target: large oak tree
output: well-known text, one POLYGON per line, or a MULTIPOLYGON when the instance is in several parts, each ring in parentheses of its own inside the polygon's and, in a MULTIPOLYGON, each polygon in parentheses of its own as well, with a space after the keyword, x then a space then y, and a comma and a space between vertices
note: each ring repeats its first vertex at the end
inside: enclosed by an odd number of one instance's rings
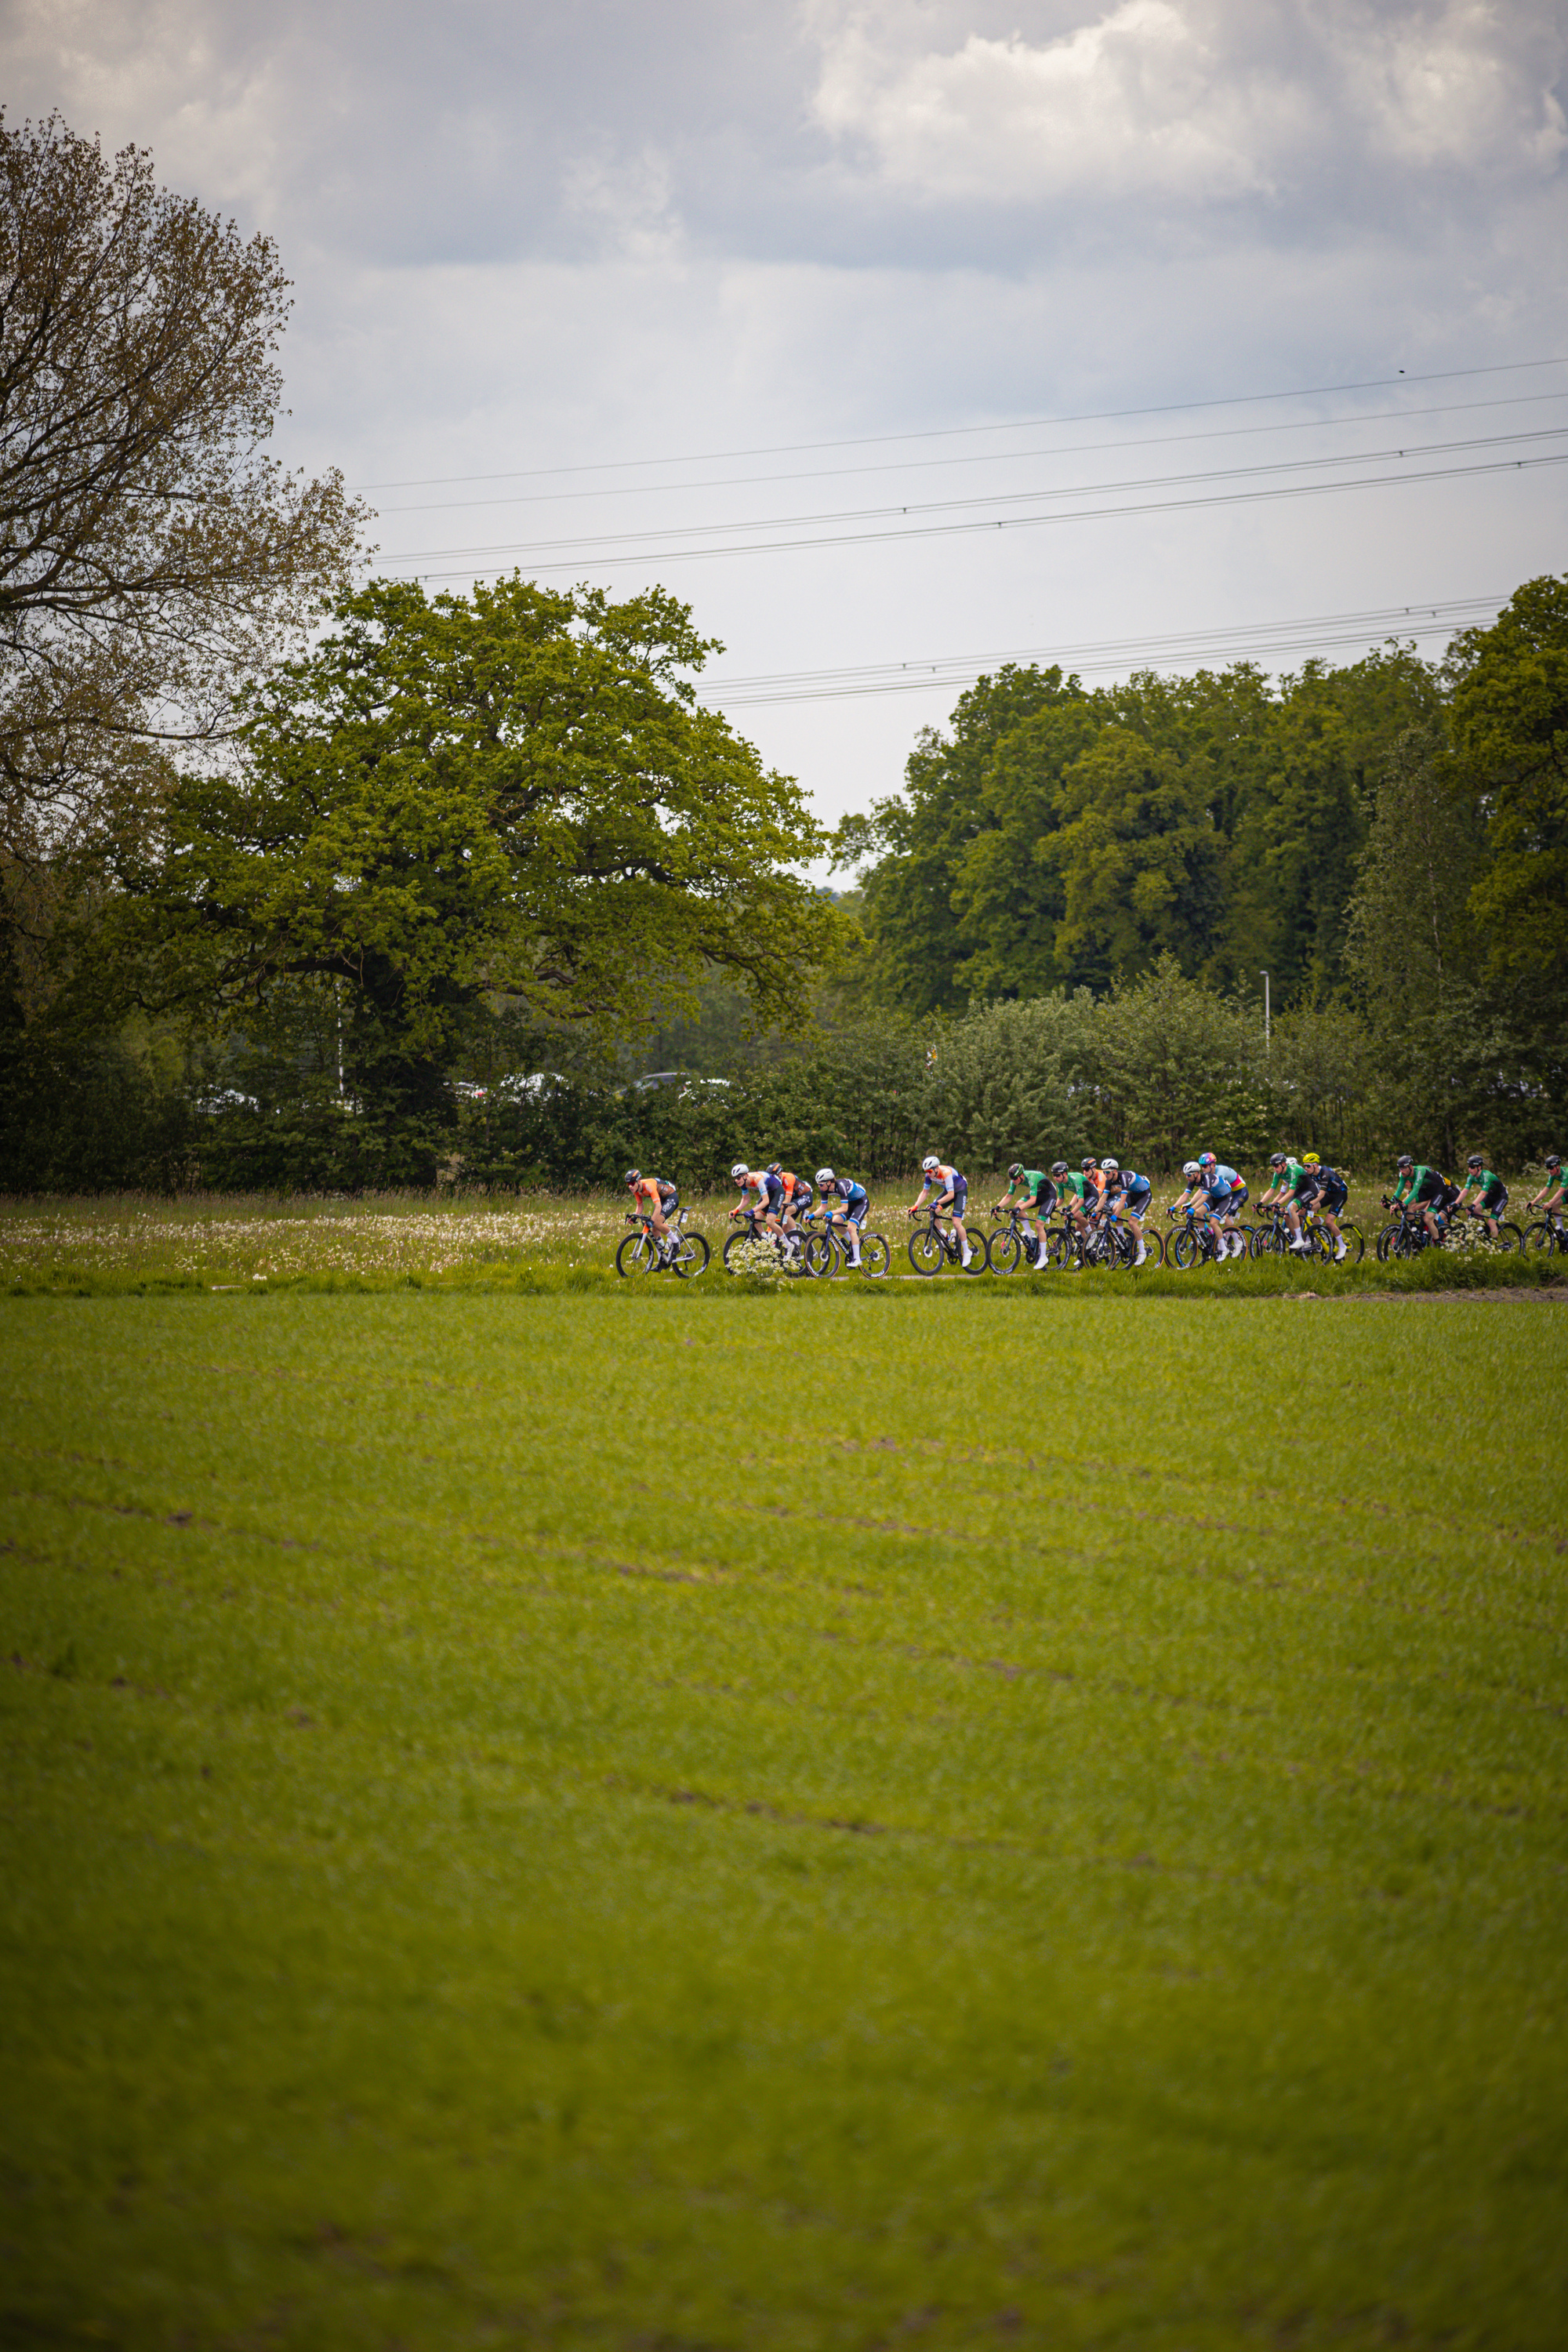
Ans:
POLYGON ((516 578, 429 600, 416 583, 379 582, 342 601, 332 635, 253 692, 238 768, 182 781, 155 854, 121 861, 120 917, 169 992, 201 1008, 224 1003, 239 1018, 280 990, 328 985, 344 1006, 346 1066, 356 1095, 384 1117, 441 1121, 458 1042, 498 997, 549 1022, 590 1023, 621 1034, 715 965, 739 981, 763 1018, 800 1016, 807 973, 833 955, 847 929, 829 900, 790 869, 825 846, 797 785, 770 771, 720 715, 700 706, 689 677, 715 647, 694 631, 688 609, 658 590, 617 604, 597 591, 554 592, 516 578))

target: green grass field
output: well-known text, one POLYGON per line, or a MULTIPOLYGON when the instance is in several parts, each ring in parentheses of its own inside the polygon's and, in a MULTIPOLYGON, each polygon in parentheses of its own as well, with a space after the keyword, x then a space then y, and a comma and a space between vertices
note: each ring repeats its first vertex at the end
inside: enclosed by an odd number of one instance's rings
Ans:
POLYGON ((883 2347, 1559 2347, 1568 2336, 1568 1507, 1560 1405, 1568 1356, 1563 1296, 1226 1297, 993 1283, 745 1292, 722 1283, 557 1292, 6 1298, 2 1304, 5 1438, 0 2342, 403 2352, 537 2345, 662 2352, 881 2352, 883 2347))

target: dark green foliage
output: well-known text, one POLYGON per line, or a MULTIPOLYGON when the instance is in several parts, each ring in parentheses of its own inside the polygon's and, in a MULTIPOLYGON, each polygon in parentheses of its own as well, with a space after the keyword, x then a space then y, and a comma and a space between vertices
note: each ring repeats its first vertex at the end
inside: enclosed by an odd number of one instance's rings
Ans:
POLYGON ((1091 693, 1055 671, 1005 672, 960 699, 949 738, 928 730, 909 764, 905 796, 844 827, 839 843, 846 860, 869 859, 862 880, 876 985, 911 1010, 959 1006, 974 997, 1038 993, 1063 982, 1102 989, 1173 952, 1188 976, 1250 988, 1268 967, 1282 1003, 1305 986, 1331 987, 1342 978, 1346 907, 1365 832, 1368 790, 1398 733, 1438 710, 1438 681, 1413 655, 1393 646, 1340 671, 1314 663, 1274 690, 1253 664, 1180 680, 1146 674, 1091 693))
POLYGON ((908 1171, 924 1150, 931 1108, 924 1047, 913 1025, 883 1013, 827 1037, 773 1066, 752 1068, 723 1087, 700 1081, 638 1091, 565 1077, 548 1078, 464 1108, 459 1148, 465 1181, 508 1186, 521 1183, 566 1187, 616 1181, 629 1164, 668 1175, 688 1190, 722 1184, 733 1161, 781 1159, 805 1172, 829 1162, 865 1176, 908 1171))

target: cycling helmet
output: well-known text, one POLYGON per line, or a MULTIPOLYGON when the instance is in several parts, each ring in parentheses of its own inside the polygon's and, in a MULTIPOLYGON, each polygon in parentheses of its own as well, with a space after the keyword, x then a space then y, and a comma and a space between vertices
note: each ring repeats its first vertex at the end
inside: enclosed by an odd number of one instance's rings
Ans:
POLYGON ((628 1186, 634 1185, 641 1181, 641 1171, 636 1167, 626 1170, 623 1181, 628 1186))
POLYGON ((1022 1163, 1015 1162, 1008 1167, 1007 1173, 1010 1183, 1016 1183, 1018 1179, 1024 1172, 1022 1163))
POLYGON ((1544 1165, 1549 1170, 1561 1168, 1562 1163, 1561 1155, 1555 1151, 1546 1154, 1544 1165))
POLYGON ((1270 1156, 1269 1165, 1276 1169, 1282 1169, 1288 1165, 1288 1155, 1282 1151, 1279 1151, 1270 1156))
POLYGON ((1068 1163, 1064 1160, 1059 1160, 1053 1164, 1051 1171, 1053 1178, 1060 1178, 1069 1173, 1068 1163))
POLYGON ((730 1172, 732 1180, 738 1181, 743 1181, 751 1172, 746 1163, 738 1162, 733 1164, 730 1172))
POLYGON ((1080 1162, 1080 1169, 1082 1172, 1087 1173, 1092 1171, 1097 1166, 1096 1155, 1090 1154, 1084 1157, 1080 1162))
POLYGON ((921 1161, 921 1173, 929 1174, 939 1170, 942 1164, 937 1155, 929 1153, 921 1161))
POLYGON ((1467 1165, 1470 1169, 1482 1169, 1485 1165, 1484 1154, 1473 1153, 1468 1157, 1467 1165))
POLYGON ((837 1182, 835 1172, 830 1167, 818 1169, 816 1175, 816 1181, 818 1187, 825 1187, 837 1182))
POLYGON ((1201 1172, 1200 1164, 1194 1160, 1189 1160, 1184 1163, 1183 1172, 1184 1177, 1190 1181, 1197 1178, 1201 1172))
POLYGON ((1399 1155, 1396 1165, 1401 1169, 1411 1169, 1414 1165, 1413 1156, 1407 1152, 1399 1155))
POLYGON ((1120 1163, 1115 1158, 1109 1158, 1101 1163, 1101 1171, 1106 1174, 1120 1174, 1120 1163))
POLYGON ((781 1161, 775 1161, 768 1164, 767 1174, 775 1177, 780 1176, 784 1173, 781 1161))
POLYGON ((1198 1164, 1201 1170, 1206 1171, 1217 1165, 1216 1156, 1211 1152, 1206 1152, 1199 1156, 1198 1164))
POLYGON ((1316 1151, 1307 1151, 1303 1157, 1303 1164, 1307 1166, 1321 1166, 1320 1156, 1316 1151))

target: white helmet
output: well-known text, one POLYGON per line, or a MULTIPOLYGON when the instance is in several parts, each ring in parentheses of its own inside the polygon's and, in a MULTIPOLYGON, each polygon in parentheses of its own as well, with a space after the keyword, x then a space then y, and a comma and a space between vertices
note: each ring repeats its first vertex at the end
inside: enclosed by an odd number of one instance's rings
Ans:
POLYGON ((731 1166, 731 1174, 732 1181, 740 1181, 745 1179, 750 1171, 748 1167, 745 1163, 738 1162, 731 1166))
POLYGON ((1112 1174, 1120 1172, 1120 1163, 1115 1158, 1107 1158, 1101 1163, 1101 1169, 1104 1173, 1112 1174))
POLYGON ((942 1164, 937 1155, 928 1154, 923 1160, 921 1165, 922 1172, 927 1174, 936 1171, 942 1164))
POLYGON ((834 1171, 829 1166, 817 1170, 815 1181, 819 1188, 837 1181, 834 1171))
POLYGON ((1189 1160, 1184 1163, 1183 1171, 1184 1176, 1189 1180, 1195 1179, 1201 1172, 1198 1162, 1194 1160, 1189 1160))

